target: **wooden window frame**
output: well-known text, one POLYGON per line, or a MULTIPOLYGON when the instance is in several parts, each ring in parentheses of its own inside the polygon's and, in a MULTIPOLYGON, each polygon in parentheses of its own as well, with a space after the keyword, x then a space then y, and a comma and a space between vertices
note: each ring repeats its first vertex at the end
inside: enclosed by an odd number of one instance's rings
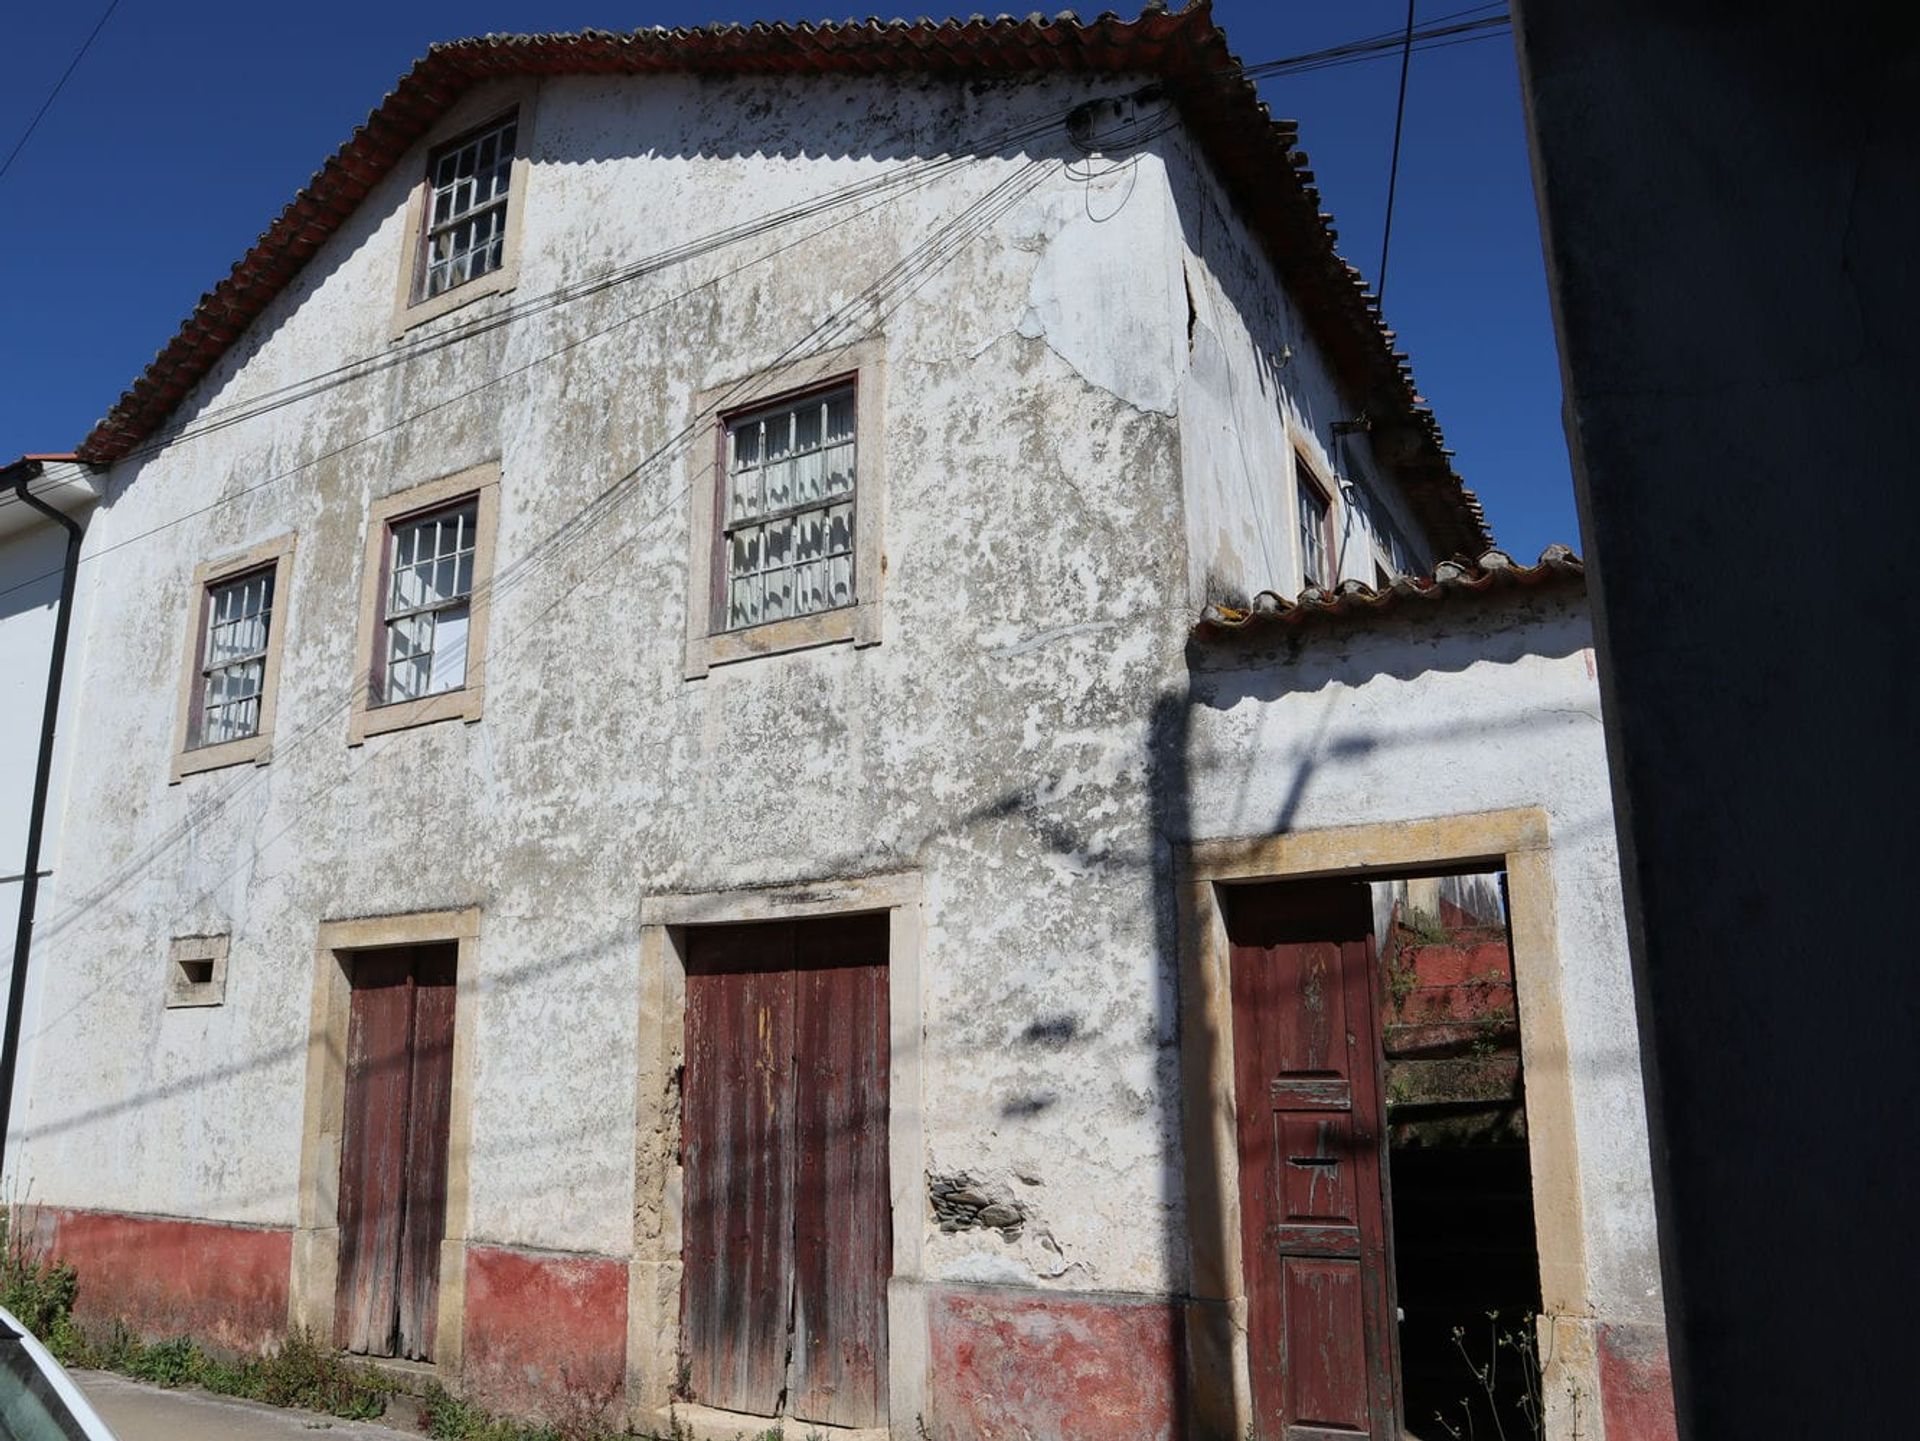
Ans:
POLYGON ((466 1259, 471 1223, 470 1170, 480 908, 472 908, 328 921, 319 926, 308 1034, 288 1327, 330 1339, 333 1331, 340 1256, 339 1191, 354 958, 359 953, 397 947, 452 943, 456 945, 456 990, 447 1162, 445 1226, 441 1243, 434 1355, 431 1364, 360 1356, 354 1360, 390 1375, 416 1380, 425 1368, 446 1386, 457 1383, 463 1361, 466 1259))
POLYGON ((353 690, 347 742, 354 746, 375 735, 450 720, 476 722, 482 717, 486 684, 486 644, 490 619, 494 548, 498 525, 499 465, 488 462, 376 500, 369 509, 362 577, 353 690), (377 704, 372 700, 384 684, 386 586, 390 538, 394 526, 415 516, 448 507, 471 497, 476 503, 476 533, 468 630, 465 684, 460 688, 404 701, 377 704))
POLYGON ((886 376, 883 341, 869 340, 742 376, 698 393, 689 425, 696 435, 705 430, 711 440, 689 446, 687 481, 691 503, 684 675, 689 679, 706 676, 713 667, 762 656, 842 643, 864 649, 882 639, 886 376), (726 434, 729 420, 849 385, 855 390, 854 602, 850 605, 728 631, 717 626, 724 613, 720 600, 726 575, 722 522, 726 476, 726 434))
POLYGON ((197 566, 189 598, 169 782, 178 784, 186 776, 240 764, 266 765, 271 759, 280 675, 290 612, 292 568, 297 536, 290 532, 250 548, 197 566), (192 745, 201 703, 203 677, 201 673, 208 607, 213 588, 239 577, 272 567, 274 596, 263 669, 259 724, 254 734, 211 745, 192 745))
POLYGON ((1305 517, 1300 512, 1302 489, 1312 491, 1325 506, 1325 515, 1321 525, 1322 541, 1330 574, 1320 581, 1308 578, 1308 558, 1303 548, 1298 557, 1302 591, 1313 585, 1331 593, 1339 584, 1340 557, 1336 542, 1337 489, 1297 445, 1294 450, 1295 491, 1293 497, 1296 544, 1305 534, 1305 517))
POLYGON ((418 144, 417 177, 407 197, 391 332, 396 340, 412 329, 486 296, 512 291, 518 283, 522 250, 522 231, 529 193, 538 83, 527 79, 484 86, 464 97, 418 144), (516 118, 515 152, 510 169, 501 266, 431 297, 421 295, 429 214, 432 160, 450 147, 511 116, 516 118))
POLYGON ((1230 972, 1223 889, 1236 884, 1334 877, 1369 879, 1479 866, 1506 870, 1542 1302, 1538 1351, 1545 1363, 1546 1435, 1560 1441, 1582 1431, 1570 1406, 1596 1407, 1601 1395, 1587 1260, 1581 1172, 1556 910, 1559 891, 1548 815, 1528 808, 1198 842, 1176 849, 1181 1016, 1182 1129, 1192 1277, 1189 1349, 1194 1370, 1196 1415, 1208 1434, 1245 1435, 1255 1415, 1246 1331, 1228 1319, 1246 1316, 1230 972))
POLYGON ((165 1002, 166 1009, 208 1008, 224 1004, 230 936, 222 935, 175 937, 169 948, 165 1002), (191 965, 203 965, 209 969, 205 980, 194 980, 186 968, 191 965))
POLYGON ((630 1265, 625 1396, 630 1426, 640 1434, 675 1432, 677 1425, 715 1438, 764 1429, 741 1415, 676 1404, 681 1294, 680 1167, 673 1149, 659 1145, 663 1105, 673 1104, 684 1054, 686 1015, 686 931, 693 927, 885 912, 889 916, 888 957, 889 1073, 888 1150, 893 1229, 893 1274, 887 1285, 888 1413, 896 1432, 927 1411, 929 1344, 926 1262, 926 1146, 923 1097, 922 953, 924 928, 921 874, 905 872, 729 891, 644 896, 640 907, 640 1052, 636 1078, 636 1150, 633 1254, 630 1265))

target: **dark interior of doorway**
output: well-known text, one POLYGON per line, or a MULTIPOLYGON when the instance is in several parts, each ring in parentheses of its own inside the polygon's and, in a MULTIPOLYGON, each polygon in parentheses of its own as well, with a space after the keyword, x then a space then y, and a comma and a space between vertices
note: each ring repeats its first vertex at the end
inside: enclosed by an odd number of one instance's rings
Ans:
POLYGON ((1402 1415, 1410 1437, 1521 1439, 1541 1435, 1539 1364, 1532 1324, 1540 1299, 1520 1043, 1503 872, 1380 883, 1375 888, 1392 1238, 1399 1323, 1402 1415))

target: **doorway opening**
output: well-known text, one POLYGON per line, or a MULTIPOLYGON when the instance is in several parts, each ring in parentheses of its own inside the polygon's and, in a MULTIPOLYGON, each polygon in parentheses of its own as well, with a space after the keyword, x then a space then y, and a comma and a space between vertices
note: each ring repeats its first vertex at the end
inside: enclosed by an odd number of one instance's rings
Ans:
POLYGON ((458 942, 344 952, 350 984, 338 1203, 339 1253, 333 1329, 335 1346, 352 1354, 432 1362, 439 1300, 440 1251, 445 1235, 458 942))
POLYGON ((1256 1436, 1271 1441, 1542 1435, 1533 1319, 1541 1306, 1519 1032, 1503 874, 1485 872, 1381 880, 1309 880, 1225 886, 1221 897, 1229 947, 1242 1222, 1256 1436))
POLYGON ((744 1415, 827 1426, 884 1427, 888 1373, 886 1287, 892 1268, 892 1216, 889 1180, 889 918, 880 913, 804 920, 693 926, 685 931, 686 1011, 681 1133, 682 1207, 681 1391, 684 1400, 744 1415))
POLYGON ((1541 1303, 1520 1039, 1504 872, 1486 871, 1381 882, 1373 886, 1382 991, 1380 1010, 1393 1259, 1405 1428, 1423 1441, 1460 1436, 1536 1437, 1544 1433, 1535 1327, 1541 1303))

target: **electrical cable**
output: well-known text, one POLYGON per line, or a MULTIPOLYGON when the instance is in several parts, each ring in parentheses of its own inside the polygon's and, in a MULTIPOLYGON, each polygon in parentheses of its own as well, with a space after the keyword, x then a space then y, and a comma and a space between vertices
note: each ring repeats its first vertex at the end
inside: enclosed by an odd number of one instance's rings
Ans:
MULTIPOLYGON (((846 302, 784 349, 771 364, 777 365, 840 343, 865 310, 873 310, 861 333, 873 333, 944 266, 1037 188, 1049 168, 1048 162, 1033 159, 997 183, 846 302)), ((739 381, 682 428, 534 545, 532 549, 474 591, 490 601, 530 579, 576 529, 589 522, 602 522, 617 504, 641 491, 632 482, 679 457, 731 405, 746 394, 751 379, 739 381)), ((48 922, 45 932, 49 940, 116 891, 193 831, 266 779, 256 770, 194 807, 171 831, 124 864, 111 879, 48 922)), ((639 522, 640 530, 604 553, 590 570, 562 590, 527 623, 492 648, 494 660, 541 630, 539 622, 674 508, 686 489, 681 485, 639 522)), ((317 735, 334 733, 338 722, 366 691, 362 678, 339 700, 274 747, 277 758, 295 752, 317 735)), ((297 814, 261 847, 271 845, 300 818, 297 814)), ((327 785, 327 792, 353 778, 351 771, 327 785)))
MULTIPOLYGON (((730 227, 598 277, 559 288, 498 312, 423 338, 417 345, 355 360, 251 398, 236 412, 214 412, 214 422, 141 444, 117 460, 142 459, 182 443, 275 410, 525 318, 769 231, 866 194, 918 189, 955 166, 971 161, 985 146, 1021 143, 1062 127, 1075 115, 1104 100, 1139 98, 1136 92, 1082 102, 1046 119, 1027 122, 974 145, 913 167, 826 193, 794 207, 730 227)), ((88 553, 83 564, 190 520, 434 413, 479 391, 697 292, 845 222, 840 221, 639 312, 561 346, 457 396, 428 407, 210 503, 88 553)), ((1378 58, 1397 37, 1374 37, 1242 69, 1241 74, 1272 75, 1378 58)), ((1466 39, 1490 38, 1483 27, 1509 24, 1505 13, 1452 26, 1435 22, 1418 35, 1457 36, 1480 28, 1466 39)), ((1173 128, 1178 119, 1170 107, 1156 124, 1141 127, 1126 143, 1137 144, 1173 128)), ((41 574, 0 588, 0 597, 48 578, 41 574)))
POLYGON ((1408 0, 1405 42, 1403 46, 1387 194, 1383 226, 1380 263, 1374 287, 1376 308, 1383 308, 1386 285, 1387 269, 1406 96, 1407 85, 1413 42, 1416 0, 1408 0))
POLYGON ((65 69, 0 166, 0 178, 3 178, 97 38, 121 0, 110 0, 109 4, 65 69))

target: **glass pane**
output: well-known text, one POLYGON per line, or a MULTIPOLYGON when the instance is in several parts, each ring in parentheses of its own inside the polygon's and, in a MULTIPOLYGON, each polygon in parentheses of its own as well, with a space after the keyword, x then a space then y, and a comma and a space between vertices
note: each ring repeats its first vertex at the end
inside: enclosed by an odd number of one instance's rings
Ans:
POLYGON ((761 620, 772 621, 785 618, 793 613, 791 602, 792 588, 792 571, 785 568, 768 572, 765 576, 761 620))
POLYGON ((800 562, 816 559, 825 553, 826 535, 826 511, 815 510, 801 513, 792 522, 794 542, 794 558, 800 562))
POLYGON ((854 488, 854 446, 851 442, 830 446, 822 456, 823 493, 830 496, 848 493, 854 488))
POLYGON ((793 521, 789 519, 769 523, 764 528, 763 550, 761 564, 763 569, 782 567, 791 564, 793 547, 793 521))
POLYGON ((793 572, 792 602, 795 614, 807 614, 826 608, 826 567, 822 561, 798 565, 793 572))
POLYGON ((852 571, 852 555, 834 556, 826 562, 829 572, 828 591, 826 604, 829 609, 851 604, 853 600, 852 571))
POLYGON ((761 617, 760 595, 762 582, 760 577, 753 576, 734 581, 730 588, 728 628, 737 628, 758 623, 761 617))
POLYGON ((848 502, 833 507, 826 512, 827 536, 827 548, 830 554, 838 554, 851 551, 853 544, 853 506, 848 502))
POLYGON ((730 539, 729 550, 729 576, 739 577, 753 574, 761 570, 763 527, 753 526, 734 532, 730 539))
POLYGON ((437 613, 433 640, 434 650, 428 670, 427 691, 435 694, 463 687, 466 677, 466 664, 469 629, 469 607, 463 604, 437 613))

